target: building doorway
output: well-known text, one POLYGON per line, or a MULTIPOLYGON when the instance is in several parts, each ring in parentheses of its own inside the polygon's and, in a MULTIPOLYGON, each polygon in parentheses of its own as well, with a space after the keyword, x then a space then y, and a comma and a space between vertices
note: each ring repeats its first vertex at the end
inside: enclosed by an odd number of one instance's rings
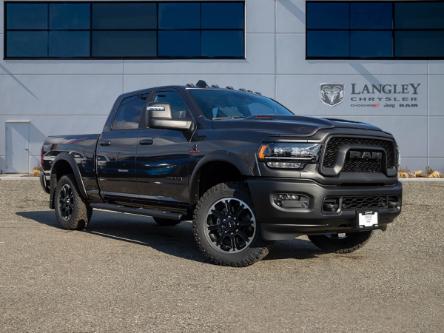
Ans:
POLYGON ((6 147, 6 173, 29 173, 29 145, 30 121, 11 121, 5 123, 6 147))

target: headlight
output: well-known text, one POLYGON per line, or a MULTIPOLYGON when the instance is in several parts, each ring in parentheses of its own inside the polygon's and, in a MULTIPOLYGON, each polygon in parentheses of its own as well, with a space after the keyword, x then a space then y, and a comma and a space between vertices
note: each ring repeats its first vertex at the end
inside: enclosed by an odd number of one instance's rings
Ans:
POLYGON ((274 168, 299 169, 303 168, 308 163, 316 163, 319 157, 321 145, 314 143, 269 143, 261 146, 258 153, 259 160, 266 162, 267 166, 274 168))

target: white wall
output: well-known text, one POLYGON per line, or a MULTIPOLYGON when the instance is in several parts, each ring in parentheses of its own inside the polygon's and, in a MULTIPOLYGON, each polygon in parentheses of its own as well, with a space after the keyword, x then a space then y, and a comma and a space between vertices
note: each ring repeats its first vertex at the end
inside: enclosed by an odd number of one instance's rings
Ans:
MULTIPOLYGON (((428 166, 444 170, 444 112, 441 102, 441 91, 444 84, 444 61, 305 61, 305 0, 247 0, 246 60, 152 60, 100 61, 46 60, 0 60, 0 171, 5 167, 5 120, 31 120, 31 167, 37 164, 41 143, 46 135, 100 132, 114 99, 121 93, 146 87, 170 84, 183 84, 203 79, 214 84, 248 88, 278 99, 292 109, 296 114, 341 117, 371 122, 394 134, 400 143, 403 166, 414 169, 428 166), (343 83, 347 87, 352 83, 376 83, 399 83, 416 82, 421 83, 421 99, 419 107, 411 110, 399 109, 350 108, 345 102, 335 107, 326 106, 320 102, 319 87, 321 83, 343 83)), ((3 30, 0 30, 0 54, 3 54, 3 30)), ((0 25, 3 26, 3 0, 0 11, 0 25)))

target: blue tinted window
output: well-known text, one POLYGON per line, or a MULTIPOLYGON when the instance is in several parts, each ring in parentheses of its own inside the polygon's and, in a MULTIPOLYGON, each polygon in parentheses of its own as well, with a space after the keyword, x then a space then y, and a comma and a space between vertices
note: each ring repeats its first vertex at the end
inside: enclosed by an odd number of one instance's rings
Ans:
POLYGON ((89 31, 49 31, 49 57, 88 57, 90 52, 89 51, 89 31))
POLYGON ((444 58, 444 1, 349 1, 335 2, 309 1, 307 5, 307 13, 306 54, 307 58, 364 58, 417 58, 421 59, 434 58, 444 58))
POLYGON ((306 24, 308 29, 349 29, 349 4, 343 3, 331 3, 311 2, 307 4, 307 20, 306 24))
POLYGON ((155 29, 157 26, 157 8, 155 3, 99 3, 93 3, 92 16, 93 29, 155 29))
POLYGON ((7 29, 48 29, 48 5, 46 4, 34 3, 6 3, 7 17, 7 29))
POLYGON ((196 29, 200 28, 200 4, 196 3, 159 3, 159 29, 196 29))
POLYGON ((178 1, 99 1, 9 2, 5 4, 5 57, 24 58, 115 58, 147 58, 162 57, 185 58, 243 58, 245 53, 245 36, 244 1, 178 1))
POLYGON ((350 9, 350 17, 351 21, 350 26, 351 29, 392 29, 392 3, 352 3, 350 9))
POLYGON ((350 57, 390 57, 393 55, 392 36, 392 31, 351 31, 350 48, 350 57))
POLYGON ((203 29, 244 29, 244 3, 202 3, 202 16, 201 20, 203 29))
POLYGON ((307 34, 307 55, 310 57, 349 57, 349 31, 308 31, 307 34))
POLYGON ((89 29, 90 25, 90 5, 87 3, 59 3, 57 4, 50 4, 49 11, 50 9, 50 29, 89 29))
POLYGON ((244 57, 244 33, 241 31, 202 31, 202 56, 211 57, 244 57))
POLYGON ((44 57, 48 55, 48 31, 9 31, 7 39, 7 57, 44 57))
POLYGON ((399 57, 444 57, 444 31, 400 31, 396 32, 395 47, 395 55, 399 57))
POLYGON ((92 37, 92 55, 98 57, 149 57, 156 56, 156 32, 152 31, 94 31, 92 37))
POLYGON ((428 2, 420 3, 414 2, 416 3, 395 3, 395 20, 396 28, 401 29, 444 29, 444 3, 434 3, 428 2))
POLYGON ((158 44, 159 46, 159 56, 180 57, 185 57, 200 56, 201 52, 201 44, 200 31, 160 31, 158 36, 159 40, 158 44))

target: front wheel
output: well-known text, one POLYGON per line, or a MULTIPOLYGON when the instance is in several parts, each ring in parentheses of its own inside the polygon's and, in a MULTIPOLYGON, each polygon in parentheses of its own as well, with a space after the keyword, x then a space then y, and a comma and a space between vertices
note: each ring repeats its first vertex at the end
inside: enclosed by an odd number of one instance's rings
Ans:
POLYGON ((364 232, 346 233, 335 233, 319 235, 308 235, 308 237, 313 244, 323 251, 328 252, 342 253, 342 254, 354 252, 363 246, 370 238, 372 234, 372 231, 362 231, 364 232))
POLYGON ((232 183, 221 183, 209 189, 201 198, 196 206, 193 223, 193 231, 195 240, 203 254, 207 257, 214 263, 219 265, 241 267, 250 265, 262 259, 268 254, 269 250, 267 245, 261 238, 258 222, 257 224, 254 209, 248 191, 243 183, 232 183))

